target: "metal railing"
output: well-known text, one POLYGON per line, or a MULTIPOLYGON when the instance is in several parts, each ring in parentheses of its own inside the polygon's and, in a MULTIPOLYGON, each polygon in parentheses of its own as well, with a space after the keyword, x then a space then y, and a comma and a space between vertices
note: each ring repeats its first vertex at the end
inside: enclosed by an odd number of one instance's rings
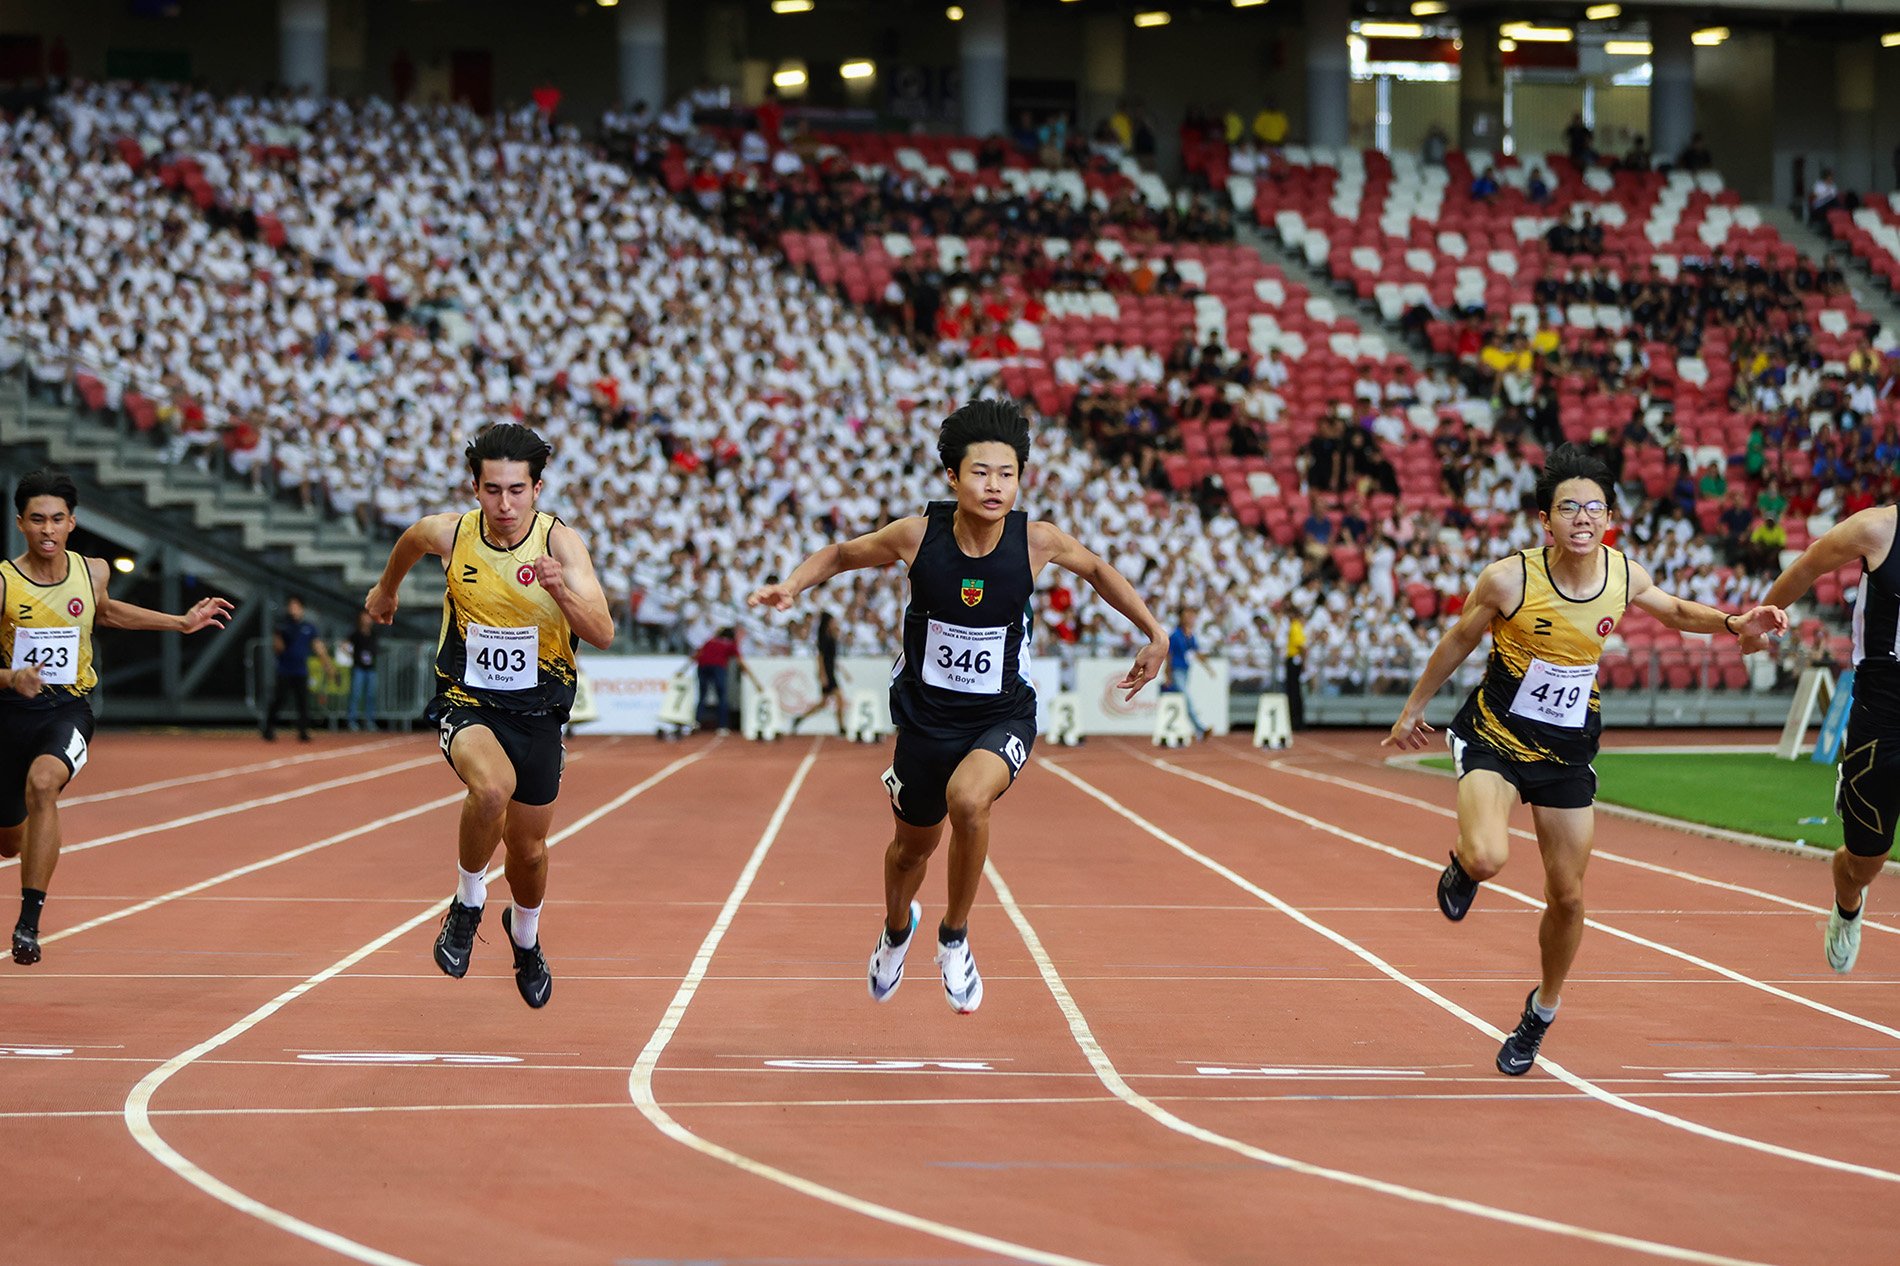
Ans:
MULTIPOLYGON (((412 730, 435 692, 434 643, 414 641, 386 641, 378 646, 374 685, 368 705, 369 728, 412 730)), ((312 656, 309 665, 310 722, 313 728, 342 729, 347 725, 353 668, 330 657, 312 656)), ((254 638, 246 644, 245 707, 260 724, 277 688, 276 656, 266 641, 254 638)), ((289 703, 279 702, 276 723, 284 724, 289 703)))

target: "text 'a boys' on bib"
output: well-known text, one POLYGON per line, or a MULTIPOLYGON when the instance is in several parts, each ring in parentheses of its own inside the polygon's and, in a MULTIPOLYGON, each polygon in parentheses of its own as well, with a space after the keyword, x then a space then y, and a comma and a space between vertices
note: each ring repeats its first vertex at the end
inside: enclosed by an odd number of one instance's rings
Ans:
POLYGON ((1008 627, 967 627, 932 619, 928 621, 922 679, 927 684, 962 693, 995 695, 1002 692, 1003 659, 1008 627))
POLYGON ((538 682, 539 629, 532 627, 494 627, 469 623, 465 638, 467 654, 464 681, 473 688, 500 691, 528 690, 538 682))
POLYGON ((1525 673, 1511 705, 1511 712, 1527 719, 1565 728, 1580 729, 1586 724, 1589 703, 1598 671, 1597 665, 1555 665, 1533 658, 1525 673))
POLYGON ((77 683, 81 630, 76 627, 42 628, 16 627, 11 669, 16 672, 29 668, 38 668, 42 683, 53 685, 73 685, 77 683))

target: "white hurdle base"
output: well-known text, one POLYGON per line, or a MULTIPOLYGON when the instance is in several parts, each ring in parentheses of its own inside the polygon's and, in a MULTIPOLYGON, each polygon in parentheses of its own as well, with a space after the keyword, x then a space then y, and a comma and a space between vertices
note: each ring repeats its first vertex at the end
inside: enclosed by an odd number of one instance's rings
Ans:
POLYGON ((1079 697, 1073 692, 1065 691, 1055 694, 1050 703, 1048 732, 1045 737, 1047 742, 1061 746, 1080 746, 1084 737, 1081 730, 1079 697))
POLYGON ((843 736, 853 742, 874 743, 881 737, 876 696, 871 690, 853 690, 849 694, 845 711, 843 736))
POLYGON ((697 684, 695 674, 681 673, 669 679, 657 716, 659 738, 676 739, 692 731, 696 725, 697 684))
POLYGON ((1180 747, 1190 745, 1195 740, 1195 731, 1188 714, 1186 696, 1179 693, 1165 693, 1158 696, 1152 742, 1155 746, 1180 747))
POLYGON ((1289 706, 1287 696, 1281 693, 1270 693, 1260 696, 1253 741, 1254 746, 1281 749, 1290 747, 1292 740, 1289 706))
POLYGON ((741 733, 745 739, 758 741, 773 741, 784 735, 787 729, 786 721, 775 694, 770 691, 760 690, 753 693, 753 697, 743 710, 741 720, 741 733))

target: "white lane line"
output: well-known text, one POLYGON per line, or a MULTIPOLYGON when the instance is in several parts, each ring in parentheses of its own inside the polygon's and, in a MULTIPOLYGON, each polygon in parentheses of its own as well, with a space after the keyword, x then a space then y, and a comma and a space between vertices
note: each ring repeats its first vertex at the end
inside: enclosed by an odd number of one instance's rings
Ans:
MULTIPOLYGON (((1588 917, 1585 926, 1605 934, 1685 962, 1733 982, 1900 1041, 1900 1030, 1749 976, 1695 954, 1588 917)), ((1442 864, 1351 832, 1234 785, 1163 760, 1142 756, 1143 760, 1164 771, 1222 791, 1338 837, 1432 871, 1442 870, 1442 864)), ((1544 903, 1538 898, 1493 880, 1486 881, 1486 888, 1540 911, 1544 903)))
MULTIPOLYGON (((219 1179, 173 1148, 152 1125, 151 1099, 167 1080, 202 1057, 238 1038, 292 1002, 411 931, 440 916, 444 905, 440 900, 344 958, 274 998, 213 1037, 176 1056, 146 1075, 129 1093, 121 1113, 134 1140, 165 1167, 215 1199, 247 1215, 341 1255, 377 1266, 418 1266, 409 1260, 378 1250, 269 1206, 219 1179)), ((710 747, 682 757, 574 822, 547 840, 550 848, 589 826, 707 754, 710 747)), ((487 872, 487 883, 502 875, 501 865, 487 872)))
POLYGON ((1081 1259, 1038 1249, 953 1226, 866 1200, 755 1159, 705 1139, 681 1124, 656 1100, 652 1078, 665 1049, 675 1035, 710 966, 712 960, 774 842, 817 756, 816 744, 798 768, 660 1022, 636 1060, 629 1075, 628 1090, 632 1102, 654 1126, 671 1139, 737 1169, 846 1210, 896 1226, 1042 1266, 1094 1266, 1081 1259))
POLYGON ((161 790, 344 757, 398 745, 399 740, 389 739, 364 743, 337 749, 329 749, 167 779, 74 797, 61 797, 60 806, 65 808, 135 796, 161 790))
MULTIPOLYGON (((1452 1196, 1447 1196, 1349 1171, 1310 1163, 1249 1144, 1194 1124, 1132 1088, 1110 1060, 1031 925, 992 861, 984 869, 1000 904, 1017 929, 1066 1020, 1073 1038, 1104 1085, 1121 1101, 1173 1131, 1271 1166, 1418 1204, 1532 1230, 1674 1260, 1735 1266, 1747 1261, 1630 1236, 1588 1228, 1452 1196)), ((1042 763, 1062 774, 1061 769, 1038 757, 1042 763)))
MULTIPOLYGON (((1039 763, 1158 840, 1361 959, 1376 970, 1499 1042, 1506 1035, 1487 1021, 1403 973, 1371 951, 1316 920, 1212 858, 1202 854, 1087 782, 1045 758, 1037 757, 1039 763)), ((1538 1063, 1547 1073, 1604 1103, 1685 1132, 1797 1162, 1899 1184, 1900 1173, 1819 1155, 1718 1129, 1638 1104, 1578 1075, 1540 1054, 1538 1063)), ((1430 866, 1429 862, 1213 779, 1158 761, 1157 766, 1262 805, 1309 826, 1405 860, 1430 866)))
MULTIPOLYGON (((263 807, 279 804, 338 788, 355 786, 367 781, 436 763, 441 758, 431 755, 266 796, 259 797, 206 811, 62 846, 60 852, 62 857, 108 844, 153 835, 263 807)), ((19 858, 0 860, 0 869, 19 865, 19 858)))
MULTIPOLYGON (((1719 880, 1627 856, 1596 846, 1592 851, 1593 857, 1682 880, 1698 885, 1756 898, 1800 912, 1824 916, 1830 913, 1827 907, 1796 900, 1763 890, 1719 880)), ((1241 753, 1242 758, 1274 770, 1372 795, 1455 820, 1456 812, 1441 805, 1358 781, 1295 766, 1280 760, 1264 760, 1250 753, 1241 753)), ((1867 919, 1862 926, 1899 935, 1900 927, 1867 919)), ((1535 842, 1535 833, 1519 828, 1510 828, 1510 833, 1517 838, 1535 842)), ((1680 820, 1649 815, 1661 823, 1675 827, 1680 820)), ((1803 850, 1801 855, 1812 856, 1811 850, 1803 850)))
POLYGON ((42 943, 51 943, 204 891, 210 888, 379 830, 434 810, 447 807, 463 800, 466 793, 456 793, 419 804, 325 838, 231 870, 43 936, 42 943))

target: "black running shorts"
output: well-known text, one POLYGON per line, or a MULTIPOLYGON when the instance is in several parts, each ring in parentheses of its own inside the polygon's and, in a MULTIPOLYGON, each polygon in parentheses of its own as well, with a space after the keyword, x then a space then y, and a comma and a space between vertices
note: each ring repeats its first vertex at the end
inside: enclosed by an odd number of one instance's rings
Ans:
POLYGON ((1896 817, 1900 815, 1900 739, 1871 739, 1856 745, 1850 736, 1837 770, 1836 808, 1842 822, 1845 846, 1855 856, 1882 857, 1891 851, 1895 839, 1896 817))
POLYGON ((0 828, 15 827, 27 820, 25 785, 30 767, 39 756, 52 755, 64 763, 68 770, 67 783, 85 766, 95 722, 88 703, 75 701, 52 708, 6 708, 0 711, 0 828))
POLYGON ((1012 785, 1032 751, 1036 735, 1034 718, 1005 721, 982 731, 958 735, 928 735, 901 728, 897 731, 893 762, 882 778, 897 817, 909 825, 926 828, 940 823, 947 814, 946 788, 958 766, 969 753, 980 750, 993 752, 1006 764, 1012 785))
POLYGON ((1586 808, 1593 806, 1597 788, 1597 779, 1592 765, 1568 765, 1552 761, 1515 761, 1451 728, 1447 734, 1457 776, 1461 779, 1469 773, 1484 770, 1498 773, 1518 792, 1521 802, 1535 806, 1562 809, 1586 808))
POLYGON ((486 728, 494 735, 514 770, 516 781, 512 801, 531 806, 549 805, 557 798, 564 765, 563 719, 555 713, 520 714, 491 709, 439 703, 431 707, 431 718, 438 726, 440 748, 454 768, 451 745, 457 733, 472 726, 486 728))

